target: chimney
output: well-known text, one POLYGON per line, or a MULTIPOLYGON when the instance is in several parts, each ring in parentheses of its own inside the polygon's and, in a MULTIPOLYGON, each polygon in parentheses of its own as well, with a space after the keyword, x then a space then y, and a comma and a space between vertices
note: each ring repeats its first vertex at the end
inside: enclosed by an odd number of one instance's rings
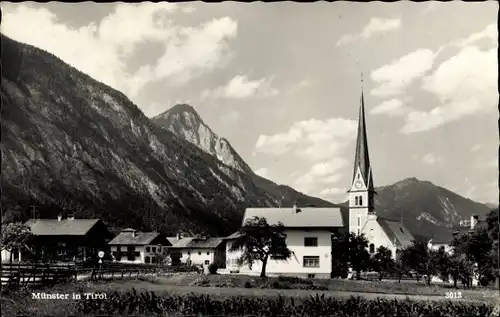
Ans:
POLYGON ((132 237, 136 237, 136 232, 134 229, 132 232, 132 237))
POLYGON ((58 214, 57 219, 59 223, 62 219, 62 215, 60 214, 58 214))
POLYGON ((478 222, 478 218, 480 218, 476 215, 472 215, 470 219, 470 228, 471 230, 474 229, 474 228, 478 222))
POLYGON ((74 220, 75 218, 73 214, 69 214, 67 217, 68 220, 74 220))

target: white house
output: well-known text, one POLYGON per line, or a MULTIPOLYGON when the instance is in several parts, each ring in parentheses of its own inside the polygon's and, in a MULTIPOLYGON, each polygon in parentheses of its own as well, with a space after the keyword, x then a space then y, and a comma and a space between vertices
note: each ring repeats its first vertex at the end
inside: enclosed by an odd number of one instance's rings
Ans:
POLYGON ((194 237, 183 237, 180 233, 175 237, 169 237, 168 239, 172 246, 170 249, 170 255, 172 259, 172 264, 177 265, 183 263, 190 265, 197 265, 195 266, 203 265, 205 266, 213 263, 217 264, 219 268, 225 267, 226 257, 225 247, 223 242, 223 238, 219 237, 210 237, 206 235, 198 235, 194 237))
POLYGON ((117 236, 108 243, 113 257, 117 262, 126 263, 130 263, 153 264, 158 263, 159 254, 164 254, 168 253, 168 249, 171 245, 167 238, 159 233, 155 232, 142 232, 128 228, 119 233, 117 236))
MULTIPOLYGON (((281 222, 285 228, 287 246, 292 252, 292 257, 286 261, 282 261, 270 259, 267 264, 265 272, 269 275, 286 275, 315 278, 330 278, 332 269, 332 233, 337 232, 343 228, 344 224, 340 208, 331 208, 299 207, 295 206, 291 208, 247 208, 244 215, 242 225, 254 217, 265 217, 269 225, 273 225, 281 222)), ((225 239, 226 243, 227 265, 230 271, 237 271, 250 274, 261 274, 261 262, 255 262, 251 269, 246 264, 238 266, 238 259, 241 255, 241 251, 231 251, 231 246, 239 234, 235 233, 225 239)))
POLYGON ((1 259, 2 263, 6 262, 10 262, 12 260, 12 262, 20 262, 22 258, 22 256, 21 251, 17 250, 14 250, 14 252, 12 252, 12 259, 11 258, 11 252, 5 249, 2 249, 1 252, 1 259))

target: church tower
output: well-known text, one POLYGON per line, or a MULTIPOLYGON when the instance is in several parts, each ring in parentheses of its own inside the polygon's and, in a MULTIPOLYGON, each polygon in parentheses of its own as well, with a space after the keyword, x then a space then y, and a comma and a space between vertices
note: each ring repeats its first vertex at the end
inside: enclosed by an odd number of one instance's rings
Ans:
POLYGON ((375 193, 374 188, 372 171, 369 156, 365 118, 364 98, 362 90, 358 121, 357 143, 356 144, 352 183, 351 188, 348 192, 349 200, 349 231, 357 235, 361 234, 361 230, 369 218, 376 217, 374 207, 374 197, 375 193))

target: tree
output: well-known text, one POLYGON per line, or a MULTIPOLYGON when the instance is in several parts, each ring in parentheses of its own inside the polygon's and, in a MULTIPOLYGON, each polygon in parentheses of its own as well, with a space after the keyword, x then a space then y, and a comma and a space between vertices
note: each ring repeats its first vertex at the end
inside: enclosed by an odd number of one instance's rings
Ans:
POLYGON ((379 274, 379 280, 381 281, 385 275, 391 273, 395 271, 395 263, 392 257, 391 251, 384 246, 380 246, 377 250, 376 254, 372 257, 372 266, 375 271, 379 274))
POLYGON ((251 268, 255 261, 262 261, 261 277, 266 277, 266 267, 269 259, 286 261, 291 257, 292 251, 287 247, 286 240, 285 228, 281 222, 275 225, 268 225, 266 218, 255 217, 246 221, 239 231, 239 236, 233 243, 231 247, 232 251, 242 250, 243 252, 239 260, 240 263, 246 263, 251 268))
POLYGON ((423 241, 419 241, 415 240, 412 245, 408 246, 407 248, 403 249, 401 256, 403 265, 415 271, 417 275, 417 279, 418 281, 420 276, 425 275, 427 284, 430 285, 431 279, 437 272, 436 267, 435 258, 437 257, 433 254, 438 251, 431 250, 427 247, 427 243, 423 241))
POLYGON ((343 234, 341 235, 336 235, 332 237, 332 256, 333 254, 332 263, 332 278, 336 277, 340 277, 344 278, 348 276, 349 258, 349 242, 350 234, 343 234))
POLYGON ((10 252, 10 262, 12 262, 13 252, 18 251, 27 251, 33 254, 33 235, 30 228, 24 224, 20 222, 11 222, 13 223, 2 224, 2 238, 1 242, 2 248, 10 252))
POLYGON ((370 264, 370 256, 367 249, 368 247, 368 241, 363 234, 359 235, 355 235, 354 233, 349 233, 348 236, 348 262, 350 266, 356 273, 356 279, 360 280, 360 272, 368 268, 370 264))

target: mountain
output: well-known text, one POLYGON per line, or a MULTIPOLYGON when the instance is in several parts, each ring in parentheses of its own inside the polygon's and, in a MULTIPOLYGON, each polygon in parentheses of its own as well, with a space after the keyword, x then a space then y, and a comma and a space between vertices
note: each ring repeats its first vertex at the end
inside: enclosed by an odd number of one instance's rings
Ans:
POLYGON ((494 209, 498 208, 499 204, 497 203, 488 203, 490 202, 484 204, 490 208, 490 209, 494 209))
POLYGON ((152 121, 161 128, 171 132, 183 139, 188 141, 207 153, 215 157, 224 164, 234 168, 244 173, 253 174, 252 170, 232 147, 227 140, 216 135, 205 123, 193 107, 186 104, 178 104, 163 113, 152 118, 152 121))
POLYGON ((168 130, 160 128, 148 118, 123 94, 91 78, 49 53, 29 45, 17 42, 2 35, 2 59, 9 62, 3 63, 1 92, 2 96, 2 221, 19 221, 28 219, 34 210, 37 217, 54 217, 60 213, 73 214, 77 217, 99 217, 114 230, 126 227, 133 227, 140 230, 156 230, 171 234, 179 230, 196 233, 228 234, 239 227, 244 209, 249 206, 291 206, 294 201, 304 204, 331 204, 325 201, 301 195, 290 188, 277 185, 254 175, 239 157, 233 156, 235 164, 231 167, 232 148, 222 140, 213 148, 227 154, 225 163, 168 130))
POLYGON ((403 219, 404 224, 412 233, 431 237, 443 231, 453 230, 458 227, 461 220, 469 220, 471 215, 478 215, 482 217, 486 216, 491 209, 486 205, 470 200, 442 187, 435 185, 428 181, 421 181, 415 178, 408 178, 391 185, 376 188, 375 207, 378 215, 389 218, 398 219, 403 219))

